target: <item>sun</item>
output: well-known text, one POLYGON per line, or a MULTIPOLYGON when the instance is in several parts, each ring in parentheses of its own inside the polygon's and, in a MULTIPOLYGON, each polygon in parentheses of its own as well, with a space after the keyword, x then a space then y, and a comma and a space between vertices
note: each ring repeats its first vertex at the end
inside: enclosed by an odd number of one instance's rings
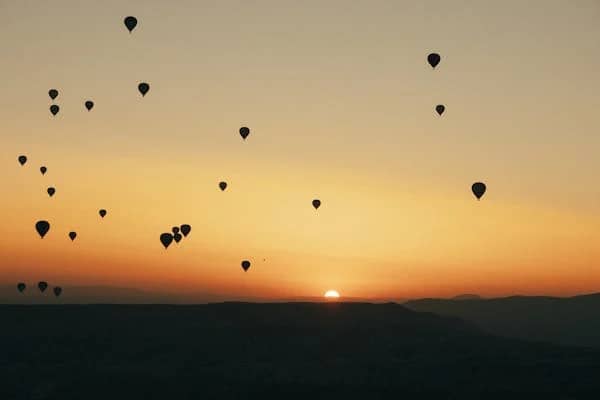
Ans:
POLYGON ((340 297, 339 293, 335 290, 328 290, 324 295, 325 298, 332 299, 336 299, 340 297))

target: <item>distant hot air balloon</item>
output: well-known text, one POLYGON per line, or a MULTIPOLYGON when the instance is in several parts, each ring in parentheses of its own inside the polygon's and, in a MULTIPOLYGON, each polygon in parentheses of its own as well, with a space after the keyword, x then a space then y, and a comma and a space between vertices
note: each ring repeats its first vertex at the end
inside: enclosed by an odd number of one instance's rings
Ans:
POLYGON ((440 104, 441 105, 437 105, 435 109, 436 109, 436 111, 440 116, 444 113, 445 109, 445 106, 440 104))
POLYGON ((47 288, 48 287, 48 283, 44 281, 40 281, 38 284, 39 291, 43 293, 47 288))
POLYGON ((54 287, 53 290, 55 296, 58 297, 60 296, 62 292, 62 288, 60 287, 54 287))
POLYGON ((40 171, 43 176, 47 171, 47 168, 45 166, 41 166, 43 167, 40 167, 40 171))
POLYGON ((47 192, 50 197, 51 197, 55 194, 56 190, 54 187, 49 187, 48 189, 47 187, 47 192))
POLYGON ((89 100, 85 102, 85 106, 88 111, 90 111, 94 106, 94 102, 89 100))
POLYGON ((227 187, 227 183, 223 181, 221 182, 219 182, 219 187, 223 192, 227 187))
POLYGON ((77 233, 73 231, 70 231, 68 235, 71 240, 74 241, 77 236, 77 233))
POLYGON ((176 227, 172 227, 172 233, 175 234, 179 233, 180 229, 179 227, 175 226, 176 227))
POLYGON ((58 112, 59 112, 60 108, 58 105, 54 104, 50 106, 50 111, 54 117, 58 112))
POLYGON ((48 93, 50 98, 53 100, 57 97, 59 93, 58 90, 54 89, 50 89, 48 93))
POLYGON ((246 260, 245 260, 241 262, 241 265, 244 271, 246 271, 250 268, 251 264, 250 261, 246 260))
POLYGON ((177 243, 179 243, 181 241, 182 237, 182 235, 178 233, 175 233, 173 236, 174 241, 177 243))
POLYGON ((124 23, 129 32, 131 33, 137 25, 138 22, 136 17, 131 16, 129 16, 124 19, 124 23))
POLYGON ((174 239, 173 235, 170 233, 162 233, 160 236, 160 240, 166 250, 167 249, 174 239))
POLYGON ((39 220, 35 225, 36 230, 41 237, 42 239, 46 235, 50 228, 50 226, 49 222, 43 220, 39 220))
POLYGON ((485 194, 486 190, 486 185, 483 183, 481 182, 477 182, 472 185, 472 191, 478 200, 480 200, 483 195, 485 194))
POLYGON ((318 209, 320 207, 321 203, 321 201, 317 199, 314 199, 312 202, 313 207, 316 209, 318 209))
POLYGON ((23 293, 24 292, 26 288, 26 284, 21 282, 17 284, 17 288, 20 293, 23 293))
POLYGON ((428 55, 427 60, 433 69, 434 68, 440 63, 441 58, 439 54, 435 53, 432 53, 428 55))
POLYGON ((188 224, 184 224, 180 226, 181 233, 182 233, 184 237, 188 237, 187 236, 191 231, 191 226, 188 224))
POLYGON ((139 92, 144 96, 146 95, 150 88, 149 84, 144 82, 143 82, 139 84, 138 87, 139 92))
POLYGON ((100 214, 101 218, 104 218, 106 216, 107 212, 105 209, 100 209, 99 212, 99 216, 100 214))
POLYGON ((239 133, 244 140, 245 140, 250 133, 250 129, 247 127, 242 127, 239 129, 239 133))
POLYGON ((27 161, 27 157, 24 155, 20 155, 18 158, 18 162, 23 166, 27 161))

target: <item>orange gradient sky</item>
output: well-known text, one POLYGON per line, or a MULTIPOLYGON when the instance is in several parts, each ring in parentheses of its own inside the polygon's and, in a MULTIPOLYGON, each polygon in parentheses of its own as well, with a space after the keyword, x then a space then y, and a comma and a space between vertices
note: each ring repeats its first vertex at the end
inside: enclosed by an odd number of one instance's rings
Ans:
POLYGON ((1 84, 0 209, 0 284, 46 280, 68 286, 103 285, 185 293, 205 292, 271 298, 321 295, 330 288, 347 297, 394 298, 453 295, 469 292, 490 296, 518 293, 566 295, 600 290, 600 78, 600 5, 596 0, 566 1, 255 1, 53 1, 0 1, 1 84), (165 251, 158 235, 185 222, 193 225, 192 235, 165 251), (59 88, 60 114, 50 116, 48 89, 59 88), (485 181, 489 190, 480 203, 469 192, 472 182, 485 181), (42 241, 33 229, 37 219, 50 220, 52 229, 42 241), (121 22, 126 15, 135 15, 140 23, 130 36, 121 22), (443 62, 433 71, 426 62, 428 52, 440 52, 443 62), (136 90, 142 80, 152 85, 144 99, 136 90), (244 143, 237 130, 246 124, 253 131, 244 143), (254 263, 246 274, 239 265, 244 258, 254 263), (446 113, 438 118, 434 106, 445 103, 446 113), (91 98, 96 107, 88 113, 82 103, 91 98), (21 153, 30 159, 24 168, 16 162, 21 153), (311 207, 313 197, 323 200, 318 212, 311 207), (230 185, 223 194, 216 185, 223 179, 230 185), (54 185, 58 191, 51 200, 44 191, 54 185), (73 229, 79 235, 73 244, 66 236, 73 229), (104 221, 96 214, 101 207, 109 211, 104 221), (41 164, 49 168, 45 177, 38 172, 41 164))

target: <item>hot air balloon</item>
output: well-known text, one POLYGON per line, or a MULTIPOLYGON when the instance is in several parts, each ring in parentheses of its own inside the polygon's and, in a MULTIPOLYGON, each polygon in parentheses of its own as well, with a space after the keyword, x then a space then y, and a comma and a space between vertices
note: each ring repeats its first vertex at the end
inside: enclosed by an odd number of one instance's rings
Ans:
POLYGON ((20 293, 23 293, 26 288, 26 284, 21 282, 17 284, 17 288, 20 293))
POLYGON ((53 290, 55 296, 58 297, 60 296, 62 292, 62 288, 60 287, 54 287, 53 290))
POLYGON ((129 32, 131 33, 135 27, 136 27, 138 22, 136 18, 132 16, 129 16, 124 19, 124 23, 129 32))
POLYGON ((68 235, 71 240, 74 241, 77 236, 77 233, 73 231, 70 231, 68 235))
POLYGON ((41 237, 42 239, 46 235, 50 228, 50 226, 49 222, 43 220, 39 220, 35 225, 36 230, 41 237))
POLYGON ((85 106, 88 111, 90 111, 94 106, 94 102, 89 100, 85 102, 85 106))
POLYGON ((51 100, 53 100, 57 97, 59 93, 58 90, 54 89, 50 89, 48 93, 51 100))
POLYGON ((219 187, 223 192, 227 187, 227 183, 223 181, 221 182, 219 182, 219 187))
POLYGON ((445 106, 440 104, 441 105, 437 105, 435 109, 437 113, 441 116, 444 112, 445 110, 445 106))
POLYGON ((104 218, 106 216, 107 212, 105 209, 100 209, 99 212, 99 216, 100 214, 101 218, 104 218))
POLYGON ((239 133, 244 140, 245 140, 250 133, 250 129, 247 127, 242 127, 239 129, 239 133))
POLYGON ((427 60, 433 69, 434 68, 440 63, 441 58, 439 54, 435 53, 432 53, 428 55, 427 60))
POLYGON ((58 112, 59 112, 60 108, 58 105, 53 104, 53 105, 50 106, 50 111, 54 117, 58 112))
POLYGON ((314 199, 312 202, 313 207, 316 209, 318 209, 320 207, 321 203, 321 201, 317 199, 314 199))
POLYGON ((138 89, 142 96, 145 96, 148 91, 149 91, 150 87, 148 83, 143 82, 138 85, 138 89))
POLYGON ((47 171, 47 168, 45 166, 41 166, 43 167, 40 167, 40 171, 43 176, 47 171))
POLYGON ((48 283, 44 281, 40 281, 38 284, 39 291, 43 293, 47 288, 48 287, 48 283))
POLYGON ((179 233, 180 229, 179 227, 175 226, 176 227, 172 227, 172 233, 175 234, 179 233))
POLYGON ((24 155, 20 155, 18 158, 18 162, 23 166, 27 161, 27 157, 24 155))
POLYGON ((179 243, 181 241, 182 237, 182 235, 178 233, 177 233, 173 235, 173 238, 176 243, 179 243))
POLYGON ((187 224, 184 224, 180 226, 181 233, 182 233, 185 238, 191 231, 191 226, 187 224))
POLYGON ((486 190, 486 185, 483 183, 481 182, 477 182, 472 185, 472 191, 478 200, 480 200, 483 195, 485 194, 486 190))
POLYGON ((49 187, 48 189, 47 187, 47 192, 50 197, 52 197, 55 193, 56 191, 54 187, 49 187))
POLYGON ((160 236, 160 240, 166 250, 167 249, 174 239, 173 235, 170 233, 162 233, 160 236))
POLYGON ((251 264, 248 260, 245 260, 241 262, 241 265, 244 271, 246 271, 250 268, 251 264))

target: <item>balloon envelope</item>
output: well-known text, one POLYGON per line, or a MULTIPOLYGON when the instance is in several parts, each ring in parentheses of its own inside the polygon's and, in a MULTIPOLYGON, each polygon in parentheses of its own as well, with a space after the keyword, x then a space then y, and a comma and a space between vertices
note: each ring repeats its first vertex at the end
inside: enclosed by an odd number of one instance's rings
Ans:
POLYGON ((59 93, 58 90, 54 89, 50 89, 48 93, 50 98, 53 100, 57 97, 59 93))
POLYGON ((444 112, 445 110, 445 106, 443 105, 437 105, 436 108, 436 112, 441 116, 444 112))
POLYGON ((314 199, 312 202, 313 207, 316 209, 318 209, 320 207, 321 203, 321 201, 317 199, 314 199))
POLYGON ((17 286, 18 291, 22 293, 26 288, 26 284, 24 283, 18 283, 17 286))
POLYGON ((241 265, 244 271, 246 271, 250 268, 251 264, 248 260, 245 260, 241 262, 241 265))
POLYGON ((143 82, 138 85, 138 89, 142 96, 145 96, 148 91, 149 91, 150 87, 148 83, 143 82))
POLYGON ((247 127, 241 127, 239 130, 239 132, 242 138, 245 140, 250 133, 250 129, 247 127))
POLYGON ((59 112, 60 108, 58 105, 53 104, 53 105, 50 106, 50 111, 54 116, 59 112))
POLYGON ((105 209, 101 209, 99 210, 99 214, 103 219, 106 216, 107 212, 105 209))
POLYGON ((440 63, 441 59, 440 55, 436 53, 432 53, 428 55, 427 60, 433 69, 434 68, 440 63))
POLYGON ((486 186, 484 183, 480 182, 477 182, 472 185, 472 191, 478 200, 485 194, 486 190, 486 186))
POLYGON ((173 235, 170 233, 162 233, 160 236, 160 240, 166 250, 167 249, 174 239, 173 235))
POLYGON ((43 292, 47 289, 48 285, 48 283, 44 281, 40 281, 38 284, 38 287, 41 292, 43 292))
POLYGON ((35 225, 36 230, 41 237, 42 239, 46 235, 50 228, 50 226, 49 222, 43 220, 39 220, 35 225))
POLYGON ((227 183, 223 181, 219 183, 219 187, 223 192, 227 187, 227 183))
POLYGON ((86 101, 85 104, 86 109, 89 111, 94 107, 94 103, 91 101, 86 101))
POLYGON ((40 167, 40 171, 43 176, 47 171, 47 168, 45 166, 41 166, 43 167, 40 167))
POLYGON ((182 232, 183 236, 187 236, 191 231, 191 226, 188 224, 184 224, 180 226, 181 234, 182 232))
POLYGON ((176 226, 177 227, 172 227, 172 233, 175 234, 179 233, 180 229, 180 228, 176 226))
POLYGON ((23 166, 27 161, 27 157, 23 155, 22 155, 18 157, 18 162, 23 166))
POLYGON ((176 243, 179 243, 181 241, 182 237, 182 235, 178 233, 177 233, 173 235, 173 238, 176 243))
POLYGON ((72 232, 68 232, 70 233, 68 234, 70 239, 73 241, 74 241, 77 236, 77 233, 73 231, 72 232))
POLYGON ((129 32, 131 33, 135 27, 136 27, 138 22, 136 18, 132 16, 128 16, 124 19, 124 23, 129 32))
POLYGON ((60 296, 62 292, 62 288, 60 287, 55 287, 54 286, 53 291, 56 297, 59 297, 60 296))
POLYGON ((54 187, 49 187, 47 190, 48 195, 51 197, 54 195, 56 191, 54 187))

